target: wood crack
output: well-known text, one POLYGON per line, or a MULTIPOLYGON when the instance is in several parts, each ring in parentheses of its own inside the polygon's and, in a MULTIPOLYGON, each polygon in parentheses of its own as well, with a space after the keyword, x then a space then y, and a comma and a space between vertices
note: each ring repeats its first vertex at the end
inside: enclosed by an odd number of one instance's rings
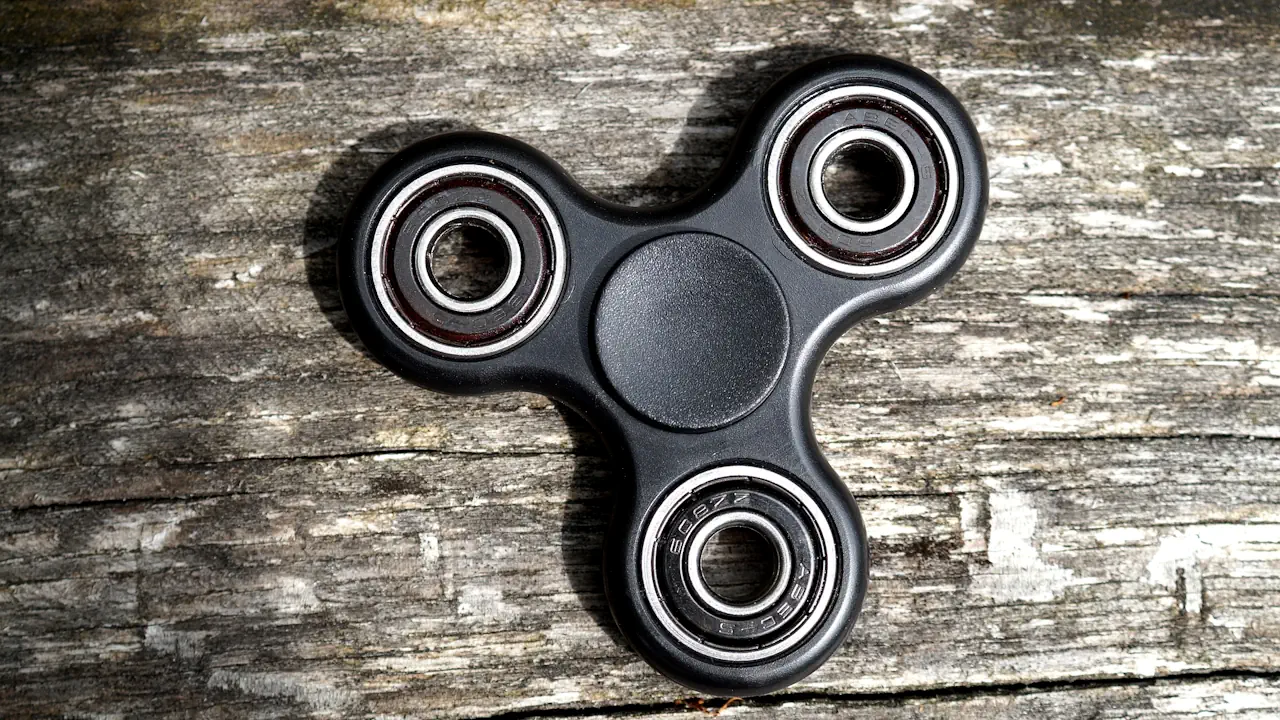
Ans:
MULTIPOLYGON (((890 704, 939 700, 957 700, 984 697, 1151 686, 1161 683, 1194 682, 1249 679, 1280 682, 1280 671, 1248 668, 1224 668, 1214 670, 1181 672, 1155 676, 1069 679, 1018 683, 981 683, 895 691, 862 693, 780 692, 759 697, 736 700, 734 704, 749 708, 774 708, 786 705, 811 703, 890 704)), ((550 720, 554 718, 574 718, 604 715, 621 718, 670 711, 687 705, 682 699, 668 703, 638 703, 603 706, 510 711, 474 717, 470 720, 550 720)), ((706 708, 718 708, 731 698, 708 697, 700 699, 706 708)))

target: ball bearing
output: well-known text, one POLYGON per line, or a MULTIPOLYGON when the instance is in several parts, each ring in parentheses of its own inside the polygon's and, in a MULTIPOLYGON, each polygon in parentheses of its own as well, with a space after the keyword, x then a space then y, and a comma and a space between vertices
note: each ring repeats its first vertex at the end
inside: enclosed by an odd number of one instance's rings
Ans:
POLYGON ((825 515, 813 497, 792 479, 771 470, 755 466, 733 465, 707 469, 682 483, 667 494, 645 526, 641 551, 642 581, 646 599, 661 625, 690 652, 719 662, 761 663, 784 654, 801 642, 817 626, 831 602, 839 574, 835 536, 825 515), (767 589, 757 598, 741 602, 727 601, 708 587, 700 566, 701 553, 712 536, 728 527, 744 527, 760 533, 774 548, 778 561, 767 589))
POLYGON ((771 215, 789 244, 806 259, 828 272, 857 277, 881 277, 903 270, 930 253, 945 237, 955 214, 960 191, 960 176, 954 143, 937 118, 920 104, 899 90, 870 85, 831 88, 807 100, 789 114, 770 145, 766 162, 766 189, 771 215), (895 204, 879 217, 863 219, 846 217, 835 209, 823 187, 823 172, 834 153, 852 144, 868 144, 888 154, 902 171, 902 187, 895 204))
POLYGON ((381 213, 370 246, 370 269, 378 304, 387 318, 411 341, 430 352, 450 358, 467 359, 487 357, 509 350, 528 339, 549 319, 563 291, 568 256, 561 226, 548 201, 530 184, 510 171, 494 166, 464 163, 439 168, 423 174, 396 193, 381 213), (508 260, 502 283, 491 293, 474 301, 452 297, 441 288, 430 268, 431 250, 450 229, 461 224, 479 224, 502 239, 508 260))
POLYGON ((738 618, 758 615, 778 601, 787 589, 787 582, 792 572, 792 560, 787 539, 778 525, 761 514, 744 511, 732 511, 717 515, 707 522, 690 538, 684 571, 693 594, 697 600, 723 616, 738 618), (769 585, 758 598, 744 602, 728 602, 708 586, 701 568, 701 559, 708 542, 720 531, 731 528, 748 528, 757 532, 770 543, 777 566, 773 571, 769 585))
POLYGON ((894 225, 906 214, 914 197, 916 174, 913 161, 902 144, 888 134, 871 128, 859 127, 839 131, 822 142, 809 165, 809 192, 819 211, 826 220, 849 232, 867 234, 881 231, 894 225), (840 150, 859 143, 866 143, 888 151, 901 169, 902 184, 897 202, 884 214, 879 217, 866 220, 851 218, 836 210, 823 186, 825 170, 833 155, 840 150))

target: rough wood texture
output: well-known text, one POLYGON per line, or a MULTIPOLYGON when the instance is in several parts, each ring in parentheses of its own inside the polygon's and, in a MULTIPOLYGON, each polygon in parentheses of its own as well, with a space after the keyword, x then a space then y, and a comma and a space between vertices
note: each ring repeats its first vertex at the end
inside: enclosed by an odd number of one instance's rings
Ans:
POLYGON ((18 0, 0 5, 0 505, 0 711, 16 716, 679 717, 682 690, 657 676, 621 643, 602 600, 597 556, 613 477, 589 433, 540 396, 445 398, 406 386, 354 346, 331 281, 335 220, 370 169, 410 139, 468 125, 516 135, 549 152, 591 189, 624 202, 653 203, 689 191, 712 173, 745 106, 778 74, 833 49, 881 52, 933 71, 967 103, 988 144, 994 188, 987 233, 961 277, 928 302, 853 329, 828 357, 814 394, 817 432, 860 501, 873 537, 874 575, 866 610, 847 647, 808 681, 774 697, 729 707, 733 717, 1274 716, 1280 712, 1280 329, 1280 12, 1265 0, 1041 3, 965 0, 892 4, 556 4, 199 0, 193 3, 18 0))

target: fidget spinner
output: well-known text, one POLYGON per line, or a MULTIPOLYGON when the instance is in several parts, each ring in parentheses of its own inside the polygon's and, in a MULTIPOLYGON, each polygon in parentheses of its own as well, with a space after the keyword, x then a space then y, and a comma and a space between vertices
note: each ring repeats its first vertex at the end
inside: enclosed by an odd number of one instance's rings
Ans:
POLYGON ((866 533, 851 494, 822 456, 811 429, 810 400, 815 371, 829 346, 856 320, 907 306, 937 289, 961 267, 979 235, 988 198, 985 162, 978 134, 958 101, 931 77, 909 66, 873 56, 841 56, 809 64, 774 85, 750 112, 719 175, 704 188, 675 205, 643 210, 607 202, 586 192, 549 158, 515 139, 479 132, 439 134, 398 153, 375 173, 350 210, 339 252, 340 288, 346 310, 363 343, 386 366, 415 383, 446 393, 538 392, 554 397, 587 418, 605 439, 620 472, 605 560, 605 587, 615 620, 633 647, 666 676, 704 693, 754 695, 785 687, 812 672, 842 644, 858 615, 869 575, 866 533), (730 527, 757 534, 773 555, 771 580, 753 597, 727 597, 710 586, 702 568, 702 554, 715 535, 730 527), (480 296, 447 290, 434 257, 450 233, 484 231, 506 256, 505 266, 480 296), (832 190, 833 167, 845 156, 858 157, 871 181, 844 195, 832 190))

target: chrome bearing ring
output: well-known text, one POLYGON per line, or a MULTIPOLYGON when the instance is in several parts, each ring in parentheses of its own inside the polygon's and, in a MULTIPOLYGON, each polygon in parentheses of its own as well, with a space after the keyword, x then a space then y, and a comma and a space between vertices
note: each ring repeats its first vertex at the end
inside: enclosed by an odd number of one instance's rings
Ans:
POLYGON ((867 234, 881 231, 897 223, 906 213, 914 197, 916 172, 912 161, 902 144, 886 133, 871 128, 859 127, 840 131, 823 141, 809 165, 809 191, 818 209, 827 220, 850 232, 867 234), (823 185, 824 172, 833 155, 838 151, 858 143, 867 143, 888 151, 901 169, 902 184, 896 204, 882 216, 864 221, 845 216, 835 209, 823 185))
POLYGON ((564 289, 568 255, 561 225, 547 200, 530 184, 510 171, 488 165, 458 164, 435 169, 419 177, 395 194, 380 215, 370 247, 370 267, 379 308, 401 333, 425 350, 450 358, 471 359, 497 355, 526 341, 550 318, 564 289), (474 301, 449 296, 431 272, 430 259, 434 246, 453 226, 478 223, 501 238, 509 261, 502 282, 493 292, 474 301))
POLYGON ((795 481, 771 470, 744 464, 710 468, 688 479, 667 494, 644 526, 641 550, 642 587, 648 604, 664 629, 689 651, 709 659, 728 662, 757 663, 782 655, 804 640, 821 622, 832 601, 839 574, 835 537, 829 522, 816 500, 795 481), (741 526, 759 532, 773 547, 778 559, 769 587, 757 598, 743 602, 726 601, 709 588, 700 568, 700 556, 710 538, 722 529, 741 526))
POLYGON ((415 245, 414 258, 414 267, 419 284, 432 300, 443 307, 462 313, 479 313, 495 307, 510 295, 519 279, 523 261, 518 239, 512 226, 493 212, 477 207, 459 207, 436 216, 423 230, 415 245), (436 245, 453 225, 470 222, 481 224, 496 232, 504 242, 508 262, 503 281, 495 290, 483 297, 475 300, 461 300, 450 295, 440 286, 431 267, 431 255, 436 245))
POLYGON ((716 515, 700 527, 689 541, 685 570, 695 598, 723 615, 738 618, 761 614, 780 599, 787 588, 786 580, 791 576, 792 560, 783 531, 776 524, 765 516, 757 513, 741 511, 732 511, 716 515), (748 528, 754 530, 770 543, 777 562, 768 587, 757 599, 740 602, 727 601, 708 586, 701 568, 701 558, 709 540, 719 532, 730 528, 748 528))
POLYGON ((857 85, 826 90, 802 104, 788 116, 769 146, 766 171, 766 187, 771 214, 788 243, 806 259, 828 272, 857 277, 880 277, 903 270, 930 253, 946 235, 956 211, 960 190, 960 175, 954 143, 937 118, 917 102, 898 90, 869 85, 857 85), (838 213, 823 187, 823 173, 835 152, 855 143, 872 145, 889 155, 902 172, 901 189, 895 204, 878 218, 852 218, 838 213))

